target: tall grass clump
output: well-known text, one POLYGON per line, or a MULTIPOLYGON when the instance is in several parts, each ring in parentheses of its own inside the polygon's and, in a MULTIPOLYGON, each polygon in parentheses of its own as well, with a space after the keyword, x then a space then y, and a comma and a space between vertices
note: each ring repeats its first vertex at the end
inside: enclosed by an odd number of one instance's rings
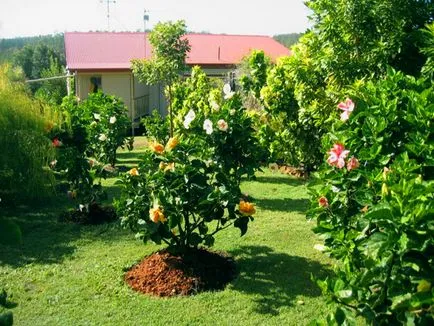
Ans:
POLYGON ((55 115, 51 108, 31 98, 26 91, 25 85, 19 81, 20 71, 14 69, 7 65, 2 65, 0 69, 0 198, 2 198, 2 204, 12 204, 32 200, 37 200, 45 197, 49 194, 52 183, 52 174, 49 169, 49 162, 53 162, 55 153, 51 141, 46 135, 50 128, 54 125, 55 115))

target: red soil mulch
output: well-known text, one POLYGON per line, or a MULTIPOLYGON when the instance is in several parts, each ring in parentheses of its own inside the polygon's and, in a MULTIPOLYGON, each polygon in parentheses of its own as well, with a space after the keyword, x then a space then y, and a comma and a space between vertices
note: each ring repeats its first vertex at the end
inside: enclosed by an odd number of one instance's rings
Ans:
POLYGON ((195 249, 183 255, 175 255, 170 253, 166 250, 159 251, 145 258, 138 264, 132 267, 125 275, 125 281, 136 291, 161 297, 183 295, 192 295, 202 291, 217 290, 223 289, 225 285, 234 279, 236 275, 235 263, 233 259, 223 254, 208 251, 204 249, 195 249))

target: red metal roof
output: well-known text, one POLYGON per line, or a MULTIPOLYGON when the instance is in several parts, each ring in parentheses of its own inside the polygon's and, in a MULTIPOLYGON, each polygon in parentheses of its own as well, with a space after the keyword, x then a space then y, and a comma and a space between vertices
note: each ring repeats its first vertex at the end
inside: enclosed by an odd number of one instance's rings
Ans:
MULTIPOLYGON (((111 33, 103 32, 65 32, 65 41, 66 59, 69 70, 123 70, 130 69, 130 59, 145 57, 145 34, 130 32, 111 33)), ((261 49, 274 60, 279 57, 289 55, 290 51, 272 38, 267 36, 232 35, 216 34, 186 34, 192 49, 188 54, 187 65, 231 65, 236 64, 253 49, 261 49)), ((151 53, 151 46, 146 39, 146 58, 150 58, 151 53)))

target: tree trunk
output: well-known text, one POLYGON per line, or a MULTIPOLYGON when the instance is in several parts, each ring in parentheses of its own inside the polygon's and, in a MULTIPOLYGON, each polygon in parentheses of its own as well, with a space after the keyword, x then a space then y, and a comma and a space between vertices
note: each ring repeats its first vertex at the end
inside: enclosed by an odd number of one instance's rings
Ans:
POLYGON ((170 83, 168 86, 168 107, 169 111, 170 125, 170 137, 173 137, 174 126, 173 125, 173 120, 172 103, 172 91, 170 83))

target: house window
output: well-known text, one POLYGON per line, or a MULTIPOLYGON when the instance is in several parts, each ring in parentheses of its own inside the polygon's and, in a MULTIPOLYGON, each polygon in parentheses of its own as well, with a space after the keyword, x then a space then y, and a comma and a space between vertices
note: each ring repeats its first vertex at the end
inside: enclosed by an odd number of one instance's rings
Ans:
POLYGON ((99 91, 102 91, 102 85, 101 76, 93 76, 91 77, 90 78, 90 84, 89 93, 95 93, 99 91))

